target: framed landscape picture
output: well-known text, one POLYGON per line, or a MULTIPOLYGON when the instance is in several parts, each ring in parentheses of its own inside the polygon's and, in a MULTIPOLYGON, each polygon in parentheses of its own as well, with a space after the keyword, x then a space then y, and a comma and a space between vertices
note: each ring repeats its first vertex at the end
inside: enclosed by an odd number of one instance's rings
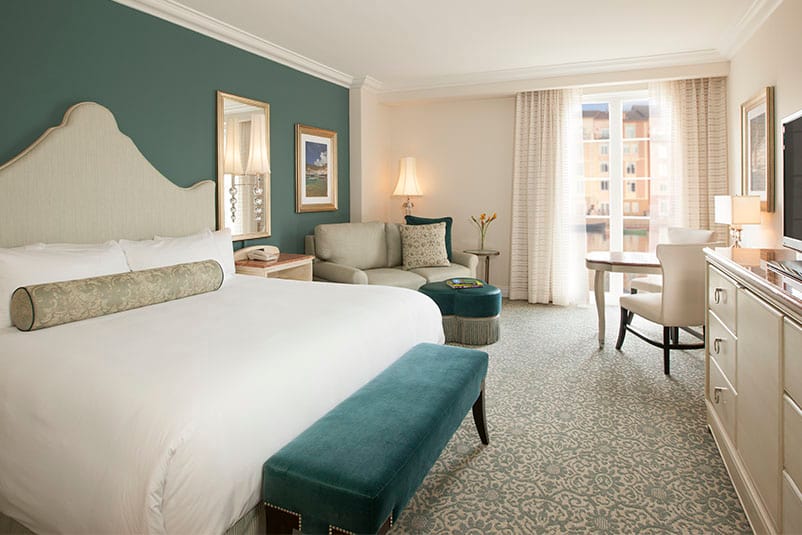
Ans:
POLYGON ((761 196, 761 210, 774 213, 775 207, 775 133, 774 88, 770 86, 765 88, 752 98, 741 105, 741 125, 742 159, 741 165, 742 179, 742 194, 761 196))
POLYGON ((296 124, 296 212, 306 212, 337 211, 337 132, 296 124))

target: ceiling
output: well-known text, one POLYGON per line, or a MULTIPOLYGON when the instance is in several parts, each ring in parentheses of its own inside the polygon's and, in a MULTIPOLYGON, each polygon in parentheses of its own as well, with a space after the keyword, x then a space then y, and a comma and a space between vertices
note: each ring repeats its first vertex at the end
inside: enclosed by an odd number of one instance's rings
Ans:
POLYGON ((141 9, 137 4, 147 4, 151 13, 158 4, 167 4, 173 12, 188 11, 201 23, 222 22, 229 32, 241 30, 286 52, 358 81, 368 75, 387 91, 471 83, 487 79, 514 79, 546 69, 558 73, 561 67, 590 72, 602 64, 683 64, 722 61, 765 19, 781 0, 464 0, 326 0, 116 0, 141 9))

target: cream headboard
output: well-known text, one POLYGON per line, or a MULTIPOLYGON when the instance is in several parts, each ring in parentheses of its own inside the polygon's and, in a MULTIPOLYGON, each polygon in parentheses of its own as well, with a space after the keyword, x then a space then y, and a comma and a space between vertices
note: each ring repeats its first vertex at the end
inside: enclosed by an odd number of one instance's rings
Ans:
POLYGON ((93 243, 122 238, 131 239, 151 239, 154 235, 177 236, 190 234, 206 228, 215 229, 215 187, 212 181, 202 181, 189 188, 178 187, 157 171, 140 152, 131 139, 119 131, 115 118, 109 110, 95 103, 86 102, 73 105, 66 113, 61 125, 49 129, 27 149, 0 168, 0 247, 11 247, 35 242, 56 243, 60 242, 93 243))

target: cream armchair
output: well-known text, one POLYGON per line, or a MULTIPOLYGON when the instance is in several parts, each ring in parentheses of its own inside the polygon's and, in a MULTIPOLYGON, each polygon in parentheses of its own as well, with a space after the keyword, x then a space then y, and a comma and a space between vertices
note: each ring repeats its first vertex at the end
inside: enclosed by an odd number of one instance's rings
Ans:
POLYGON ((417 268, 409 270, 402 269, 402 255, 399 225, 394 223, 369 222, 357 223, 323 224, 316 227, 314 236, 305 236, 305 254, 314 255, 313 274, 315 280, 355 284, 373 284, 404 287, 416 289, 429 282, 436 282, 456 277, 475 277, 479 258, 474 255, 453 251, 450 266, 417 268))
POLYGON ((627 331, 632 333, 650 344, 663 349, 664 373, 668 375, 670 371, 670 349, 698 349, 704 347, 704 334, 689 328, 705 324, 705 261, 703 251, 706 244, 659 244, 657 248, 657 256, 661 263, 662 275, 662 291, 658 293, 641 293, 621 296, 620 301, 620 323, 616 349, 621 350, 627 331), (662 343, 651 339, 631 326, 631 322, 633 314, 663 326, 663 336, 662 343), (679 332, 680 328, 701 339, 702 343, 682 344, 679 340, 679 332))

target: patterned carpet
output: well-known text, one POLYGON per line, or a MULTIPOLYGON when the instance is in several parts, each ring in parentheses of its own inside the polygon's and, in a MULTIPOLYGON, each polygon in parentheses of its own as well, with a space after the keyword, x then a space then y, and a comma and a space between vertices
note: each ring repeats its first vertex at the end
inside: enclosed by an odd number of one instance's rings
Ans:
POLYGON ((672 376, 663 376, 661 351, 629 335, 621 352, 615 351, 613 335, 617 327, 617 308, 608 307, 608 345, 602 352, 597 349, 595 308, 567 309, 504 301, 500 342, 485 348, 491 356, 486 388, 490 445, 482 448, 470 416, 464 422, 402 515, 394 533, 426 534, 555 533, 751 533, 749 527, 712 438, 706 429, 703 399, 704 372, 703 351, 672 352, 672 376))

